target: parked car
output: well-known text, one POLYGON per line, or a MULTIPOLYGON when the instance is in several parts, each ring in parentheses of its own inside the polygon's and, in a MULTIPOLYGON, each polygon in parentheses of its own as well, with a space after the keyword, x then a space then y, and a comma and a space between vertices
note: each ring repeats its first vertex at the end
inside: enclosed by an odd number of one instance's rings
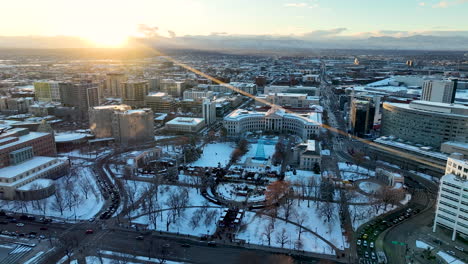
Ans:
POLYGON ((17 223, 16 226, 18 227, 22 227, 25 225, 22 223, 17 223))
POLYGON ((365 258, 369 258, 369 254, 366 250, 365 253, 365 258))
POLYGON ((357 240, 357 245, 360 246, 361 244, 361 240, 357 240))
POLYGON ((363 242, 363 246, 366 247, 368 246, 368 243, 365 239, 363 242))
POLYGON ((216 242, 214 241, 209 241, 208 244, 208 246, 212 247, 216 247, 216 242))
POLYGON ((191 246, 189 244, 185 243, 180 245, 182 246, 181 247, 189 248, 191 246))
POLYGON ((463 252, 464 250, 465 249, 459 246, 455 246, 456 249, 463 252))
POLYGON ((376 256, 374 252, 371 252, 371 256, 372 260, 376 260, 376 256))
POLYGON ((374 242, 370 242, 370 248, 374 248, 374 242))
POLYGON ((144 237, 140 235, 141 236, 137 236, 136 239, 137 240, 144 240, 144 237))

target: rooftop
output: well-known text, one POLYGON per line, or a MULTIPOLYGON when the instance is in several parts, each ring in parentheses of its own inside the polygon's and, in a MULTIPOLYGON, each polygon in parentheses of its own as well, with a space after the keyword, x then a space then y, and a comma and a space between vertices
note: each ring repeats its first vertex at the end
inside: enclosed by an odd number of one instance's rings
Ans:
POLYGON ((177 117, 175 118, 165 124, 176 125, 193 125, 198 124, 203 122, 205 120, 202 118, 195 118, 181 117, 177 117))
POLYGON ((5 167, 0 169, 0 177, 3 178, 11 178, 28 171, 41 166, 51 161, 56 160, 58 159, 54 157, 36 156, 31 159, 16 165, 5 167))

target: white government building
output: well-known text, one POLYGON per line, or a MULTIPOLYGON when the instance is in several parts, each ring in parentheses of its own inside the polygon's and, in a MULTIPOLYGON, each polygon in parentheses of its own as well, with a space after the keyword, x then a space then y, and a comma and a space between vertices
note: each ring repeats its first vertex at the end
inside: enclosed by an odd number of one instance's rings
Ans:
POLYGON ((241 135, 242 133, 260 131, 278 133, 287 133, 294 134, 301 137, 303 140, 312 139, 319 134, 319 129, 322 123, 322 115, 321 111, 310 112, 305 114, 288 113, 283 109, 277 107, 273 107, 266 112, 246 111, 248 110, 238 109, 232 112, 224 118, 224 127, 226 128, 228 135, 232 136, 241 135))
POLYGON ((453 230, 452 236, 452 240, 455 240, 457 233, 465 237, 465 239, 468 235, 468 160, 463 158, 463 155, 455 153, 448 158, 445 175, 440 180, 439 190, 436 213, 433 228, 435 233, 437 225, 443 226, 453 230))

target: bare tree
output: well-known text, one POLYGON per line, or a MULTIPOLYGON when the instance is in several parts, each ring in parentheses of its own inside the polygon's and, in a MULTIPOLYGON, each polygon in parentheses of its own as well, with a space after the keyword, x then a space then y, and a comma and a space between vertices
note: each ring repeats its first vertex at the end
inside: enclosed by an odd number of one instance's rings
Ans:
POLYGON ((326 218, 328 223, 329 222, 330 222, 334 214, 334 208, 333 203, 329 202, 321 202, 319 208, 319 212, 321 216, 326 218))
POLYGON ((290 215, 295 212, 294 211, 293 205, 294 201, 293 198, 292 191, 288 191, 284 196, 283 202, 282 206, 284 211, 284 218, 287 220, 289 220, 290 215))
POLYGON ((54 197, 55 198, 52 203, 52 209, 59 212, 62 216, 66 206, 66 202, 63 196, 63 192, 61 188, 57 188, 55 192, 54 197))
POLYGON ((303 224, 308 220, 308 216, 307 213, 303 212, 301 213, 296 213, 295 216, 295 222, 299 225, 298 230, 298 240, 301 240, 301 235, 304 231, 303 228, 303 224))
POLYGON ((289 242, 289 237, 285 228, 282 228, 280 232, 276 234, 276 242, 280 244, 281 244, 281 248, 284 248, 284 245, 289 242))
POLYGON ((75 233, 67 233, 64 235, 59 237, 58 241, 60 246, 63 250, 69 262, 70 262, 71 258, 71 257, 78 246, 80 241, 77 234, 75 233))
POLYGON ((269 219, 271 220, 264 226, 264 230, 263 231, 262 236, 264 236, 268 243, 268 246, 271 246, 271 242, 272 236, 274 229, 274 223, 273 219, 269 219))
POLYGON ((79 181, 79 185, 80 189, 85 197, 85 199, 88 199, 88 193, 92 191, 93 187, 89 181, 85 178, 83 178, 79 181))

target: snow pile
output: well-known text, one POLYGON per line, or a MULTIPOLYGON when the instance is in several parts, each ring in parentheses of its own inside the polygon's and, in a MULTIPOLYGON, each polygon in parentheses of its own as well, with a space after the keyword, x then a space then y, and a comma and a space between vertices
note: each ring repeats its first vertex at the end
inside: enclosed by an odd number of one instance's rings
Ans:
POLYGON ((427 249, 431 250, 435 248, 434 247, 422 241, 416 240, 416 247, 418 248, 427 249))
POLYGON ((464 264, 466 263, 462 261, 442 251, 440 251, 436 254, 439 256, 445 261, 450 264, 464 264))

